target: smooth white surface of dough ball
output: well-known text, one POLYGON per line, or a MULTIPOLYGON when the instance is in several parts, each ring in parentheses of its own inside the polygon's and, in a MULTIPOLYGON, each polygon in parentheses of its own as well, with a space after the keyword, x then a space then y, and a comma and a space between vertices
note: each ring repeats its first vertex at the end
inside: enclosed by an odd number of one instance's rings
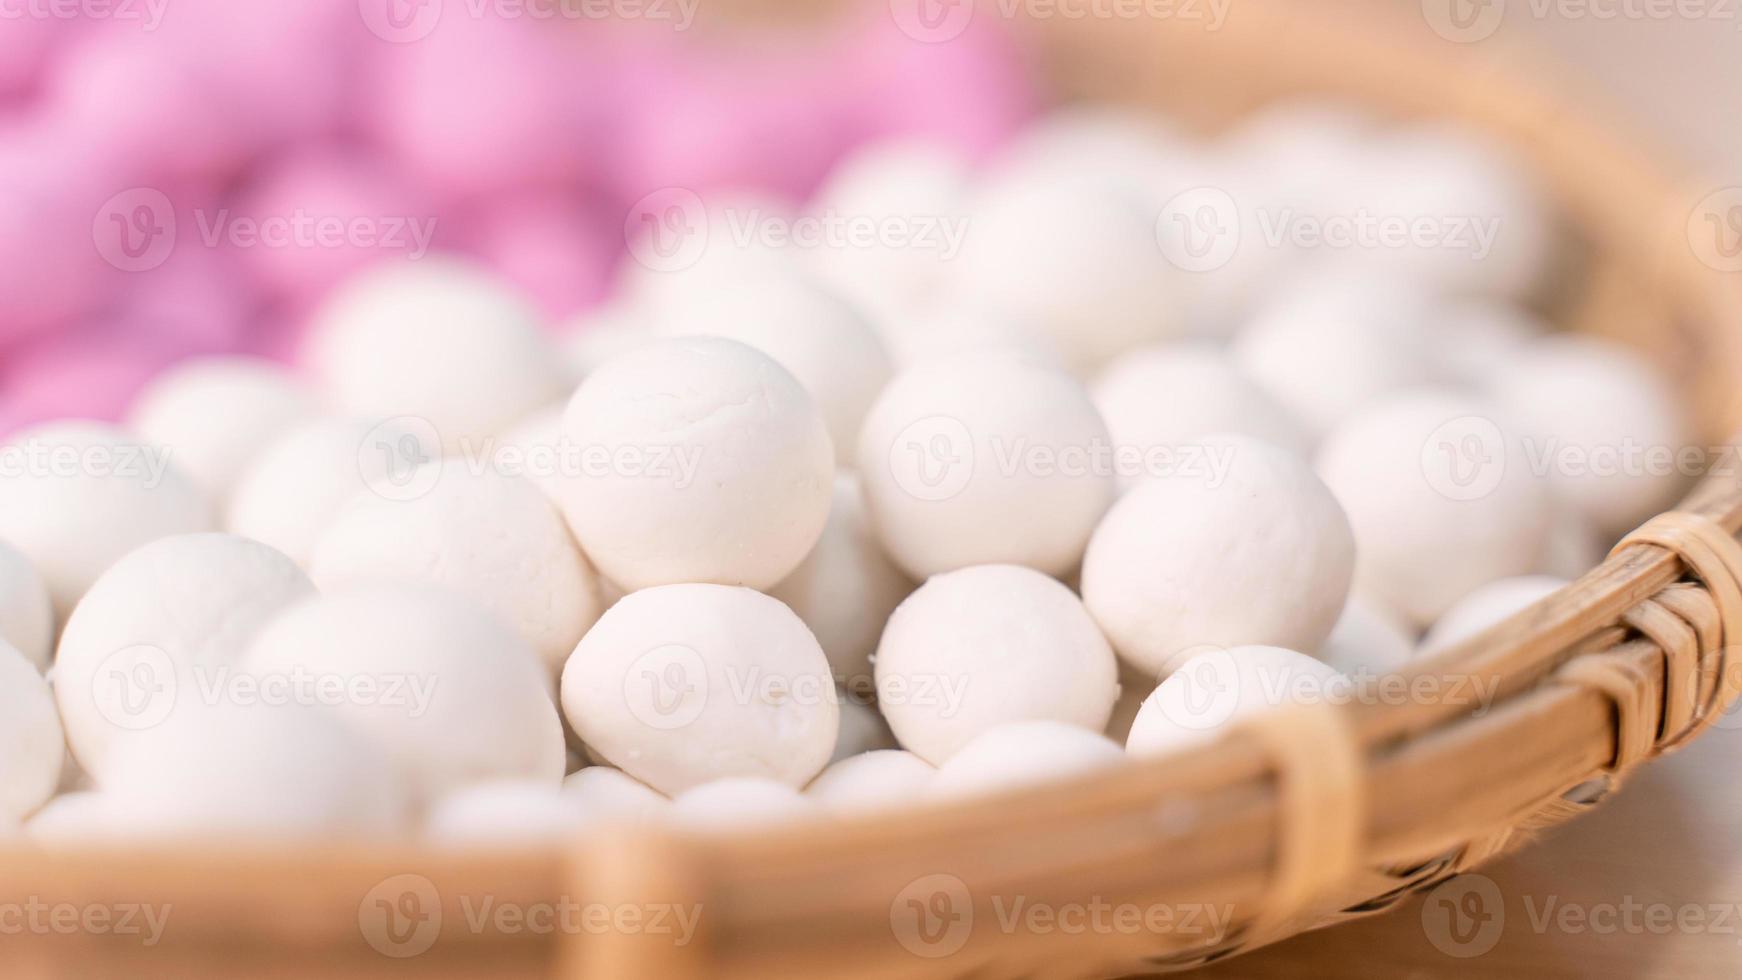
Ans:
POLYGON ((825 420, 840 465, 850 465, 858 433, 867 411, 895 369, 881 336, 860 309, 819 284, 797 276, 737 280, 685 294, 685 301, 667 303, 654 327, 665 337, 708 336, 737 341, 763 352, 791 373, 805 388, 825 420))
POLYGON ((370 486, 381 486, 384 493, 402 497, 417 490, 409 481, 427 463, 439 457, 441 451, 432 429, 407 420, 380 421, 350 418, 322 418, 293 427, 261 452, 239 479, 231 495, 225 517, 226 530, 270 544, 306 567, 315 539, 345 503, 370 486))
POLYGON ((1324 704, 1353 691, 1347 679, 1330 665, 1295 651, 1273 646, 1244 646, 1198 653, 1178 666, 1145 701, 1134 722, 1125 747, 1133 755, 1154 755, 1184 750, 1211 742, 1234 726, 1264 712, 1295 704, 1324 704))
POLYGON ((1473 637, 1539 601, 1569 584, 1568 580, 1546 575, 1526 575, 1494 581, 1478 588, 1460 599, 1435 622, 1421 642, 1421 652, 1431 653, 1446 649, 1473 637))
POLYGON ((563 433, 563 419, 566 409, 566 401, 542 409, 524 418, 495 438, 492 444, 492 465, 495 472, 504 475, 522 477, 534 484, 560 511, 564 474, 580 465, 577 455, 569 451, 563 433))
POLYGON ((1447 390, 1425 389, 1390 398, 1340 427, 1321 445, 1316 469, 1347 512, 1359 551, 1357 587, 1421 628, 1432 622, 1460 597, 1488 581, 1529 572, 1540 553, 1550 510, 1546 487, 1533 476, 1518 440, 1509 435, 1509 424, 1496 408, 1481 400, 1447 390))
POLYGON ((4 640, 0 640, 0 821, 18 822, 26 818, 53 796, 60 779, 65 751, 64 736, 52 693, 35 664, 4 640))
POLYGON ((288 557, 261 542, 225 533, 202 533, 163 538, 127 554, 100 577, 68 619, 58 647, 53 684, 70 746, 84 768, 101 782, 112 773, 110 755, 121 745, 166 722, 191 713, 202 714, 241 671, 240 659, 245 645, 261 626, 285 608, 315 594, 312 582, 288 557))
POLYGON ((669 798, 614 767, 596 765, 585 767, 564 777, 563 792, 577 800, 589 821, 641 824, 657 818, 669 805, 669 798))
POLYGON ((63 620, 95 580, 122 555, 160 537, 210 530, 213 518, 209 504, 177 466, 166 449, 150 446, 131 433, 103 423, 70 421, 45 424, 16 433, 0 449, 0 536, 30 561, 48 589, 58 617, 63 620))
POLYGON ((1040 180, 1018 176, 988 184, 971 201, 971 228, 955 265, 951 296, 1032 323, 1057 345, 1072 370, 1088 375, 1126 349, 1177 335, 1184 326, 1180 283, 1156 246, 1154 208, 1143 191, 1124 182, 1085 174, 1040 180))
MULTIPOLYGON (((830 765, 845 758, 873 751, 898 748, 898 741, 875 705, 867 703, 863 692, 850 693, 841 691, 840 696, 840 730, 830 761, 830 765)), ((866 677, 868 684, 872 678, 866 677)))
POLYGON ((1118 745, 1096 732, 1054 721, 1036 720, 1003 725, 984 731, 938 768, 927 790, 933 799, 952 799, 995 792, 1073 777, 1118 766, 1126 758, 1118 745))
POLYGON ((27 557, 4 541, 0 541, 0 642, 10 643, 40 670, 47 669, 52 659, 55 621, 53 605, 46 586, 27 557))
POLYGON ((685 222, 677 249, 660 248, 659 235, 669 244, 673 229, 668 221, 638 227, 629 249, 629 260, 621 264, 617 296, 641 311, 655 315, 667 302, 685 303, 688 293, 743 279, 793 274, 801 269, 801 257, 791 241, 775 241, 765 234, 744 234, 744 227, 766 226, 793 220, 793 203, 758 191, 722 191, 686 201, 672 200, 677 207, 663 209, 658 218, 676 217, 685 222))
POLYGON ((310 575, 322 590, 331 591, 373 581, 397 581, 437 586, 466 597, 518 631, 535 649, 554 674, 602 611, 596 574, 574 541, 556 506, 528 479, 433 462, 442 469, 428 491, 411 499, 392 499, 366 489, 347 503, 319 536, 311 555, 310 575))
POLYGON ((649 312, 627 299, 617 299, 579 314, 569 320, 559 331, 559 346, 571 380, 577 384, 605 362, 623 353, 658 339, 658 335, 651 329, 649 312))
POLYGON ((1447 303, 1434 314, 1435 351, 1434 358, 1438 374, 1447 382, 1481 387, 1488 385, 1549 329, 1536 316, 1509 302, 1478 298, 1469 298, 1447 303))
POLYGON ((896 364, 902 369, 930 359, 970 354, 1000 353, 1015 354, 1044 365, 1064 370, 1065 362, 1056 344, 1031 324, 1002 312, 980 308, 959 301, 880 318, 878 324, 896 364))
POLYGON ((820 540, 797 569, 767 592, 790 607, 815 634, 838 680, 854 690, 870 684, 871 658, 889 615, 915 587, 913 581, 888 557, 870 525, 858 476, 842 472, 836 476, 830 513, 820 540))
POLYGON ((443 846, 535 845, 556 843, 577 838, 587 813, 579 798, 543 781, 523 781, 503 780, 466 786, 436 801, 425 820, 425 837, 443 846))
POLYGON ((1314 440, 1381 397, 1433 380, 1434 337, 1430 328, 1432 311, 1424 295, 1407 286, 1346 276, 1306 277, 1280 290, 1235 339, 1230 350, 1236 365, 1293 415, 1314 440))
POLYGON ((129 832, 125 817, 112 806, 107 795, 96 791, 76 791, 57 796, 40 809, 24 826, 24 834, 32 843, 44 849, 75 848, 106 840, 124 838, 129 832))
POLYGON ((731 777, 711 781, 685 790, 674 798, 663 817, 673 825, 697 833, 724 833, 797 822, 821 816, 821 812, 817 805, 788 784, 767 779, 748 777, 731 777))
POLYGON ((315 678, 359 694, 320 704, 383 745, 418 801, 431 801, 470 783, 499 779, 562 780, 566 747, 546 668, 528 643, 483 610, 458 595, 427 587, 378 585, 310 598, 288 609, 262 628, 248 647, 243 667, 261 678, 315 678))
POLYGON ((817 542, 829 514, 835 451, 815 402, 791 373, 764 354, 738 342, 713 337, 666 340, 625 354, 601 366, 576 392, 565 413, 564 433, 570 444, 608 457, 611 465, 563 480, 564 511, 584 550, 604 575, 630 590, 683 582, 708 582, 768 589, 794 570, 817 542))
POLYGON ((420 418, 433 426, 446 453, 480 448, 486 438, 561 395, 565 384, 558 355, 543 333, 535 310, 504 283, 466 262, 454 259, 425 259, 415 263, 390 263, 373 267, 333 292, 313 317, 304 347, 304 361, 334 410, 364 416, 420 418))
MULTIPOLYGON (((1224 352, 1204 342, 1149 346, 1128 352, 1113 360, 1092 384, 1091 393, 1115 446, 1142 451, 1147 459, 1153 449, 1185 446, 1212 434, 1229 433, 1247 435, 1296 452, 1306 452, 1308 437, 1294 417, 1255 382, 1238 369, 1224 352)), ((1120 474, 1122 485, 1128 487, 1143 479, 1145 473, 1120 474)), ((1160 466, 1176 460, 1156 458, 1160 466)))
POLYGON ((674 794, 716 779, 740 776, 765 778, 802 787, 827 763, 839 735, 840 711, 828 661, 802 621, 780 602, 748 589, 706 584, 680 584, 633 592, 610 608, 577 647, 562 674, 562 703, 567 719, 592 753, 663 793, 674 794))
POLYGON ((1333 630, 1319 650, 1319 659, 1346 675, 1358 678, 1388 674, 1396 671, 1413 656, 1416 644, 1413 628, 1383 605, 1356 592, 1351 594, 1333 630))
POLYGON ((942 764, 970 741, 991 728, 1020 721, 1051 720, 1099 732, 1106 726, 1118 694, 1117 663, 1114 652, 1075 594, 1060 582, 1029 568, 990 564, 935 576, 899 606, 887 625, 874 662, 881 710, 903 747, 934 764, 942 764))
POLYGON ((1091 533, 1115 495, 1117 468, 1108 431, 1082 385, 1064 373, 1017 355, 961 355, 922 362, 901 372, 883 392, 867 420, 858 445, 859 470, 872 523, 891 558, 916 579, 978 564, 1011 563, 1062 577, 1078 564, 1091 533))
POLYGON ((1012 179, 1018 176, 1040 181, 1092 174, 1107 181, 1120 181, 1134 188, 1164 187, 1169 183, 1168 178, 1192 166, 1195 149, 1188 139, 1159 114, 1104 104, 1083 104, 1058 108, 1023 129, 993 160, 995 179, 1012 179))
POLYGON ((922 800, 937 770, 917 755, 898 749, 880 749, 839 759, 822 772, 806 789, 805 794, 831 813, 844 814, 899 807, 922 800))
POLYGON ((1578 509, 1599 530, 1618 536, 1674 504, 1694 469, 1678 461, 1680 452, 1693 440, 1691 428, 1675 391, 1655 369, 1630 350, 1604 339, 1563 335, 1540 340, 1515 356, 1493 380, 1493 398, 1525 438, 1528 458, 1547 462, 1547 479, 1557 498, 1578 509))
POLYGON ((1140 485, 1121 498, 1095 532, 1084 561, 1081 587, 1085 605, 1123 658, 1141 671, 1157 677, 1181 654, 1201 645, 1285 644, 1314 650, 1328 636, 1347 596, 1355 563, 1355 541, 1342 507, 1307 464, 1291 453, 1245 436, 1212 436, 1202 441, 1206 451, 1198 464, 1140 485))
POLYGON ((324 711, 302 704, 231 703, 197 715, 182 715, 115 746, 100 790, 117 812, 126 814, 130 834, 145 836, 260 838, 385 837, 403 830, 409 813, 405 789, 383 748, 324 711))
POLYGON ((191 359, 174 366, 153 380, 135 401, 130 412, 130 427, 146 440, 169 449, 176 464, 212 501, 222 501, 251 459, 290 426, 314 414, 317 400, 301 381, 280 365, 258 358, 227 356, 191 359))

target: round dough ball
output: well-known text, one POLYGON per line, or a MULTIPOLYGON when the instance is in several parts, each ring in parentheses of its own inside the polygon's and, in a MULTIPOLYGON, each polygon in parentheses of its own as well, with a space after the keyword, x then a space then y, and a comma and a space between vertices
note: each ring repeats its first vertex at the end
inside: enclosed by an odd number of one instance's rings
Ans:
POLYGON ((304 360, 334 408, 350 415, 417 418, 434 427, 445 453, 479 449, 487 438, 563 394, 561 361, 542 331, 537 313, 523 298, 482 270, 457 259, 427 259, 375 265, 335 291, 314 315, 304 347, 304 360))
POLYGON ((806 795, 829 812, 841 815, 900 807, 923 799, 936 772, 935 768, 913 753, 895 749, 882 749, 839 759, 822 772, 807 788, 806 795))
POLYGON ((94 422, 70 421, 45 424, 16 434, 0 448, 0 537, 29 559, 48 588, 58 618, 64 619, 91 585, 117 559, 141 545, 166 536, 210 530, 213 519, 207 503, 172 460, 167 450, 143 444, 138 438, 116 427, 94 422))
POLYGON ((266 542, 307 568, 314 541, 347 501, 372 485, 385 485, 384 493, 401 494, 409 491, 411 476, 441 452, 431 429, 409 420, 378 421, 346 418, 323 418, 294 427, 263 450, 237 482, 227 507, 226 528, 234 533, 266 542))
POLYGON ((1319 650, 1319 659, 1344 674, 1358 679, 1397 672, 1415 653, 1415 638, 1413 629, 1389 609, 1357 592, 1351 595, 1330 635, 1319 650))
POLYGON ((250 460, 283 431, 315 413, 314 398, 290 372, 267 360, 243 357, 208 357, 185 361, 162 374, 145 388, 132 407, 129 424, 147 441, 169 449, 177 465, 213 501, 223 500, 250 460))
POLYGON ((630 590, 687 581, 769 588, 793 571, 818 541, 830 510, 834 452, 823 419, 801 384, 767 355, 732 340, 686 337, 649 345, 604 364, 582 384, 567 408, 563 431, 569 443, 610 463, 606 467, 563 479, 564 511, 584 550, 606 577, 630 590))
MULTIPOLYGON (((1420 628, 1432 622, 1460 597, 1488 581, 1529 572, 1541 551, 1550 510, 1545 486, 1532 475, 1519 443, 1509 435, 1505 418, 1485 402, 1444 390, 1426 389, 1391 398, 1347 422, 1327 438, 1317 457, 1317 470, 1347 513, 1359 550, 1356 578, 1359 589, 1420 628)), ((1300 641, 1295 647, 1312 650, 1317 644, 1300 641)))
POLYGON ((1005 180, 1018 176, 1037 181, 1065 179, 1091 174, 1110 182, 1122 182, 1133 189, 1164 188, 1172 177, 1190 166, 1193 153, 1189 141, 1160 115, 1121 106, 1087 103, 1057 108, 1025 128, 995 158, 996 172, 1005 180))
POLYGON ((317 702, 383 745, 419 802, 437 799, 469 783, 498 779, 561 780, 565 763, 565 742, 544 666, 527 642, 475 605, 451 593, 425 587, 381 585, 313 597, 284 611, 257 633, 244 658, 244 667, 264 683, 312 679, 317 692, 337 687, 347 693, 341 698, 318 697, 317 702))
POLYGON ((567 719, 592 753, 663 793, 674 794, 718 778, 751 775, 801 787, 826 765, 836 743, 841 718, 835 688, 826 658, 803 622, 780 602, 748 589, 706 584, 681 584, 636 591, 617 602, 582 639, 562 674, 562 703, 567 719))
POLYGON ((53 683, 70 746, 84 769, 101 782, 113 772, 110 756, 118 747, 171 720, 212 707, 212 698, 228 695, 245 644, 260 626, 286 607, 314 594, 314 586, 288 557, 257 541, 222 533, 202 533, 163 538, 127 554, 98 579, 67 621, 59 644, 53 683))
POLYGON ((651 328, 649 312, 625 299, 618 299, 575 316, 559 329, 561 353, 571 379, 578 383, 607 361, 629 351, 660 339, 651 328))
POLYGON ((903 369, 931 359, 990 353, 1018 355, 1030 361, 1063 371, 1066 364, 1055 343, 1029 324, 1011 319, 1004 313, 975 308, 959 301, 880 319, 879 326, 896 363, 903 369))
POLYGON ((1590 337, 1556 336, 1536 342, 1513 357, 1492 381, 1492 397, 1517 427, 1533 465, 1546 465, 1546 477, 1556 497, 1580 511, 1598 530, 1618 536, 1674 504, 1691 474, 1677 456, 1693 439, 1686 413, 1668 382, 1636 354, 1612 342, 1590 337))
POLYGON ((578 801, 588 819, 607 822, 642 824, 657 818, 669 805, 668 798, 618 769, 607 766, 588 766, 569 775, 564 779, 563 792, 578 801))
POLYGON ((576 463, 566 444, 563 434, 563 419, 567 403, 560 403, 531 414, 493 440, 492 463, 495 472, 505 475, 523 477, 535 485, 561 511, 563 475, 576 463))
MULTIPOLYGON (((840 731, 829 763, 833 764, 845 758, 877 750, 898 748, 898 742, 876 706, 865 701, 862 693, 838 692, 840 708, 840 731)), ((865 680, 870 683, 871 679, 868 675, 865 680)))
POLYGON ((1199 463, 1136 487, 1117 503, 1097 529, 1085 557, 1082 579, 1084 603, 1124 659, 1149 676, 1160 676, 1177 656, 1203 645, 1285 644, 1313 650, 1328 636, 1347 597, 1355 563, 1355 544, 1348 520, 1329 490, 1296 455, 1244 436, 1214 436, 1202 441, 1205 451, 1199 463))
POLYGON ((796 275, 739 279, 684 293, 682 303, 675 299, 662 306, 655 329, 666 337, 709 336, 737 341, 764 353, 790 372, 807 390, 826 423, 839 465, 850 466, 859 429, 875 398, 894 372, 891 357, 878 333, 860 310, 817 284, 796 275))
POLYGON ((443 846, 545 845, 575 840, 588 813, 578 797, 544 781, 504 780, 466 786, 436 801, 426 819, 425 837, 443 846))
POLYGON ((1498 624, 1568 585, 1568 580, 1546 575, 1526 575, 1494 581, 1478 588, 1457 601, 1429 629, 1421 644, 1421 652, 1425 654, 1442 651, 1469 639, 1498 624))
POLYGON ((1054 721, 1036 720, 998 726, 981 733, 937 769, 928 789, 932 798, 953 799, 1010 790, 1113 768, 1126 759, 1119 746, 1096 732, 1054 721))
POLYGON ((1156 246, 1154 210, 1141 188, 1089 174, 1038 179, 1016 175, 983 189, 971 202, 971 231, 965 238, 955 270, 954 296, 1034 324, 1058 346, 1073 370, 1087 375, 1124 350, 1178 334, 1183 325, 1178 280, 1156 246))
POLYGON ((1547 327, 1532 314, 1509 302, 1478 298, 1468 298, 1452 302, 1436 312, 1433 325, 1435 344, 1434 361, 1442 377, 1449 382, 1478 386, 1486 386, 1547 331, 1547 327))
POLYGON ((129 833, 150 836, 200 837, 244 834, 278 839, 335 836, 385 837, 403 830, 408 812, 405 791, 384 751, 367 737, 312 706, 292 704, 227 704, 193 715, 187 713, 115 746, 100 790, 116 811, 127 815, 129 833))
POLYGON ((1271 646, 1244 646, 1221 650, 1207 650, 1187 659, 1157 687, 1139 710, 1125 747, 1133 755, 1157 755, 1181 751, 1213 742, 1232 727, 1266 711, 1275 710, 1289 704, 1315 704, 1331 702, 1348 680, 1331 666, 1295 651, 1271 646))
POLYGON ((858 445, 859 469, 872 522, 891 558, 916 579, 978 564, 1013 563, 1061 577, 1077 565, 1092 531, 1114 498, 1116 477, 1108 431, 1082 385, 1068 375, 1015 354, 982 354, 933 359, 907 368, 886 387, 868 418, 858 445))
POLYGON ((686 790, 674 798, 664 817, 674 825, 698 833, 726 833, 811 819, 821 815, 818 806, 787 784, 762 778, 735 777, 715 780, 686 790))
POLYGON ((33 813, 54 795, 60 779, 65 752, 65 740, 51 690, 35 664, 4 640, 0 640, 0 820, 16 823, 33 813))
POLYGON ((1052 578, 1019 566, 994 565, 969 568, 933 577, 901 604, 889 621, 875 659, 880 708, 903 747, 938 765, 986 730, 1018 721, 1052 720, 1098 732, 1105 728, 1118 695, 1117 660, 1111 647, 1074 593, 1052 578))
POLYGON ((831 509, 820 540, 797 569, 767 592, 790 607, 812 630, 828 658, 838 682, 857 692, 871 684, 871 658, 890 614, 915 587, 913 581, 890 560, 870 526, 858 476, 849 472, 836 475, 831 509))
POLYGON ((1121 484, 1128 488, 1150 474, 1152 460, 1163 465, 1178 461, 1173 457, 1153 457, 1154 450, 1182 447, 1217 432, 1247 435, 1296 452, 1305 452, 1309 439, 1296 420, 1256 383, 1242 373, 1223 351, 1203 343, 1147 346, 1119 356, 1099 375, 1090 392, 1117 448, 1143 452, 1146 465, 1138 472, 1119 472, 1121 484))
POLYGON ((374 579, 436 585, 464 596, 519 631, 555 674, 602 611, 596 574, 575 543, 555 506, 527 479, 438 462, 427 465, 441 468, 427 493, 403 500, 365 490, 346 504, 317 539, 310 560, 310 575, 322 590, 333 591, 374 579))
POLYGON ((46 670, 52 659, 55 621, 53 605, 46 586, 26 557, 4 541, 0 541, 0 642, 8 643, 18 650, 40 670, 46 670))
POLYGON ((1408 287, 1345 275, 1304 279, 1277 294, 1234 340, 1231 350, 1235 364, 1286 409, 1314 440, 1381 397, 1430 381, 1434 377, 1431 308, 1424 295, 1408 287))

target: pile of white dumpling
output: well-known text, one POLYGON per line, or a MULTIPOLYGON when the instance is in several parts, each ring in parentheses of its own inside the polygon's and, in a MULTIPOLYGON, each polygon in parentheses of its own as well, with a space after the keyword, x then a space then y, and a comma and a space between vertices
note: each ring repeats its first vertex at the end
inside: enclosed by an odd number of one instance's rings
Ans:
POLYGON ((547 841, 605 821, 650 821, 701 832, 952 800, 1200 745, 1248 719, 1474 636, 1594 565, 1616 536, 1675 500, 1685 480, 1661 471, 1596 474, 1533 456, 1530 447, 1682 447, 1690 432, 1671 392, 1649 367, 1605 341, 1549 333, 1530 310, 1560 264, 1554 213, 1525 176, 1481 139, 1436 124, 1383 125, 1335 107, 1276 107, 1211 140, 1187 137, 1144 115, 1112 109, 1062 110, 991 160, 971 163, 931 145, 871 145, 846 162, 804 211, 749 193, 709 198, 706 247, 679 267, 629 262, 616 300, 553 341, 527 303, 488 273, 452 256, 377 267, 337 291, 313 318, 302 371, 231 357, 175 367, 142 395, 126 428, 68 420, 15 435, 0 492, 0 826, 44 845, 226 832, 252 838, 408 834, 455 846, 547 841), (1499 231, 1485 255, 1425 244, 1316 249, 1268 234, 1279 222, 1328 221, 1363 212, 1433 221, 1491 217, 1499 231), (803 249, 735 235, 731 229, 807 215, 877 222, 878 238, 803 249), (1215 712, 1191 714, 1203 664, 1223 670, 1215 712), (934 230, 965 229, 956 249, 934 230))

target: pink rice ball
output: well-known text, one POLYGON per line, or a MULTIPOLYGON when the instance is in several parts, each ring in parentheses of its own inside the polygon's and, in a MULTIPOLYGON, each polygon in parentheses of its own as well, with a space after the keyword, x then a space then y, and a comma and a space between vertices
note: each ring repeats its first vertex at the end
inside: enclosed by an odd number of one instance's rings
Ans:
POLYGON ((529 294, 551 318, 562 318, 597 304, 608 292, 617 258, 625 246, 619 221, 610 220, 602 209, 574 196, 553 193, 521 195, 488 202, 467 231, 472 251, 529 294))

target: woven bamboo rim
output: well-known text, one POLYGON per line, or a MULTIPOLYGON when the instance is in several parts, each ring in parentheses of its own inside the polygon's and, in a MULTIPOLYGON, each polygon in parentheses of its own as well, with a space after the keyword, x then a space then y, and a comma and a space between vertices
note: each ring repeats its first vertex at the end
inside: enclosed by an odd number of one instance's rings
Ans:
MULTIPOLYGON (((460 977, 1101 976, 1191 967, 1310 928, 1373 913, 1525 842, 1536 831, 1591 807, 1641 764, 1715 725, 1742 690, 1742 658, 1727 655, 1742 624, 1742 483, 1709 479, 1673 512, 1649 522, 1576 583, 1478 637, 1406 668, 1402 683, 1490 684, 1496 698, 1486 711, 1454 697, 1311 707, 1276 714, 1190 757, 1139 762, 1110 774, 943 808, 736 838, 682 839, 626 829, 548 851, 458 855, 406 847, 328 848, 316 853, 241 847, 69 854, 0 849, 0 899, 87 907, 150 903, 172 909, 170 926, 153 948, 119 931, 0 931, 0 960, 9 976, 181 976, 460 977), (1228 910, 1226 930, 1080 934, 999 928, 997 902, 1018 898, 1055 907, 1088 902, 1228 910), (688 944, 654 931, 543 931, 470 916, 483 901, 523 909, 559 902, 699 908, 699 931, 688 944), (415 915, 385 923, 371 917, 376 898, 415 915)), ((1277 95, 1311 91, 1352 98, 1388 114, 1447 114, 1498 133, 1535 165, 1558 196, 1581 252, 1575 283, 1550 300, 1561 320, 1628 339, 1684 377, 1708 436, 1727 435, 1740 419, 1728 382, 1742 365, 1742 293, 1692 256, 1684 230, 1693 195, 1555 97, 1510 76, 1492 44, 1451 51, 1421 42, 1424 31, 1351 26, 1331 7, 1247 1, 1215 36, 1178 23, 1054 22, 1038 33, 1040 53, 1065 92, 1191 108, 1209 125, 1277 95)))

